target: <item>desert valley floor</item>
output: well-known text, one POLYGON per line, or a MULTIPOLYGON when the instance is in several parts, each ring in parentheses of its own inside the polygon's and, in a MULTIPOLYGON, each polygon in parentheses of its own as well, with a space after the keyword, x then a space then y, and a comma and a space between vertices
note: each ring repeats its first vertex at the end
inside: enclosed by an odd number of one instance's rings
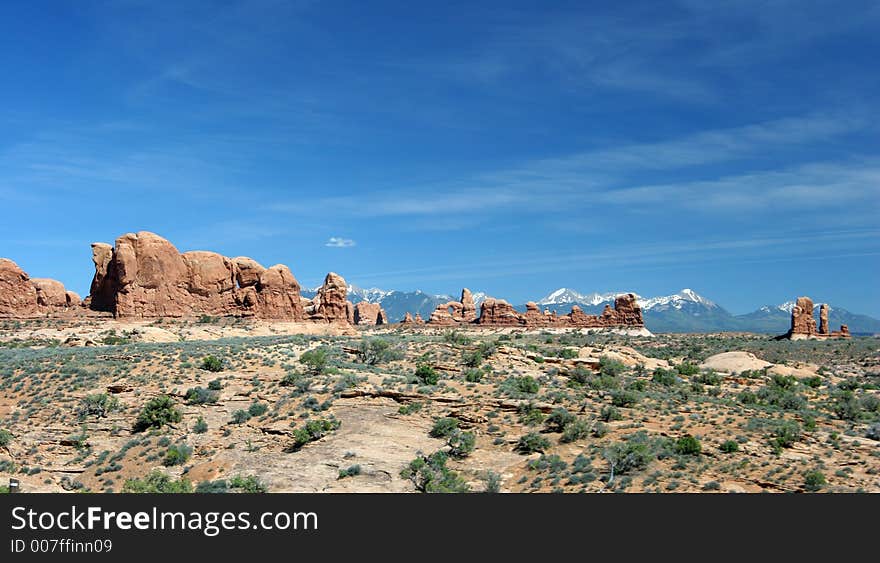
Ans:
POLYGON ((91 491, 304 492, 698 492, 880 492, 880 340, 870 337, 820 341, 776 341, 767 335, 735 334, 634 336, 584 329, 441 328, 388 326, 368 328, 206 318, 188 321, 119 322, 111 319, 6 320, 0 323, 0 485, 18 478, 23 492, 91 491))

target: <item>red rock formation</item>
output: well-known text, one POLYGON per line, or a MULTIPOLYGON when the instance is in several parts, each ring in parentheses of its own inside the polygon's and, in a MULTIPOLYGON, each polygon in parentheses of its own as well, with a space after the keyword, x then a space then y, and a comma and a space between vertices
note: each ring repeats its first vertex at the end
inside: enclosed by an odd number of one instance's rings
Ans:
POLYGON ((528 302, 526 305, 526 311, 522 316, 526 325, 529 326, 543 326, 550 323, 549 319, 545 314, 541 312, 537 305, 533 302, 528 302))
POLYGON ((501 299, 487 298, 481 305, 481 312, 477 323, 481 325, 502 326, 518 326, 524 324, 518 312, 506 301, 501 299))
POLYGON ((414 323, 414 319, 410 312, 406 312, 401 324, 410 324, 414 323))
POLYGON ((476 308, 472 294, 468 288, 462 289, 460 302, 462 307, 461 312, 461 322, 472 322, 476 320, 476 308))
POLYGON ((92 250, 95 272, 87 304, 95 310, 112 312, 118 318, 182 317, 202 314, 217 315, 251 315, 262 318, 298 321, 304 318, 298 282, 286 266, 277 265, 267 269, 251 259, 244 257, 230 259, 214 252, 193 251, 182 254, 168 241, 152 232, 127 233, 117 239, 115 247, 102 243, 93 243, 92 250))
POLYGON ((812 300, 808 297, 799 297, 796 301, 796 305, 793 307, 791 317, 791 326, 790 333, 809 336, 817 335, 816 324, 813 311, 814 307, 812 300))
POLYGON ((841 325, 840 331, 829 331, 828 318, 829 309, 826 303, 820 306, 820 324, 817 331, 813 301, 808 297, 798 297, 791 313, 791 328, 787 333, 776 338, 800 339, 807 338, 849 338, 850 334, 847 325, 841 325))
POLYGON ((462 314, 463 308, 461 302, 451 301, 444 304, 438 305, 428 320, 429 324, 444 326, 451 326, 462 322, 463 318, 462 314))
POLYGON ((62 283, 54 279, 40 278, 31 278, 12 261, 7 259, 0 259, 0 317, 24 318, 56 313, 62 313, 77 309, 82 303, 77 293, 67 291, 62 283))
POLYGON ((424 324, 424 321, 419 312, 415 315, 414 322, 416 324, 424 324))
POLYGON ((348 314, 346 302, 347 288, 345 280, 336 273, 331 272, 327 274, 323 284, 319 289, 311 304, 306 310, 307 319, 317 322, 338 323, 344 324, 348 323, 348 314))
POLYGON ((359 325, 380 325, 387 324, 387 317, 384 311, 379 304, 370 303, 362 301, 354 305, 354 324, 359 325))
POLYGON ((8 259, 0 258, 0 316, 7 317, 27 317, 37 314, 37 293, 28 276, 16 263, 8 259))

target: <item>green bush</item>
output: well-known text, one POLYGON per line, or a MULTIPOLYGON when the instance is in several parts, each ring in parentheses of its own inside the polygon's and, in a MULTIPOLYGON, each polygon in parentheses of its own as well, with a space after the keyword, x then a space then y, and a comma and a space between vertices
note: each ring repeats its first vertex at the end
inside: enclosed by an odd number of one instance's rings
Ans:
POLYGON ((687 433, 686 435, 682 436, 674 443, 673 450, 680 455, 689 455, 694 456, 700 454, 702 449, 700 441, 695 437, 687 433))
POLYGON ((81 420, 87 417, 92 416, 99 418, 105 417, 111 412, 118 410, 119 406, 117 399, 104 393, 91 394, 84 397, 78 410, 78 416, 81 420))
POLYGON ((676 372, 659 367, 653 371, 652 378, 653 382, 666 386, 674 386, 677 382, 677 377, 676 372))
POLYGON ((190 457, 193 449, 185 444, 171 445, 166 452, 163 461, 163 465, 168 466, 180 465, 186 462, 190 457))
POLYGON ((459 422, 456 418, 446 417, 436 420, 429 434, 431 437, 440 438, 451 436, 458 428, 459 422))
POLYGON ((516 451, 526 454, 537 452, 543 452, 550 448, 550 441, 537 432, 530 432, 520 437, 515 448, 516 451))
POLYGON ((234 476, 229 482, 229 488, 234 489, 238 489, 245 493, 255 494, 256 493, 268 493, 268 487, 260 479, 255 476, 250 476, 244 477, 240 476, 234 476))
POLYGON ((795 421, 786 421, 777 424, 774 430, 771 444, 777 452, 782 448, 791 448, 795 443, 801 439, 802 435, 800 425, 795 421))
POLYGON ((698 366, 691 363, 685 362, 675 366, 676 371, 681 375, 686 376, 690 376, 698 374, 700 370, 698 366))
POLYGON ((567 373, 570 381, 576 386, 587 385, 591 379, 593 375, 591 371, 583 366, 579 365, 567 373))
POLYGON ((446 467, 448 455, 441 450, 428 456, 421 455, 412 461, 408 465, 400 474, 402 478, 411 480, 418 491, 428 493, 462 493, 469 492, 469 487, 463 478, 457 473, 446 467))
POLYGON ((360 475, 362 470, 360 465, 356 464, 344 469, 340 469, 338 476, 338 480, 339 479, 360 475))
POLYGON ((456 458, 464 458, 470 455, 475 450, 475 433, 456 430, 447 438, 447 444, 450 448, 449 455, 456 458))
POLYGON ((208 425, 202 416, 200 416, 193 427, 193 432, 197 434, 202 434, 208 432, 208 425))
POLYGON ((154 470, 143 479, 135 478, 126 480, 123 487, 123 492, 128 493, 191 493, 193 489, 191 484, 187 479, 183 478, 177 481, 173 480, 159 470, 154 470))
POLYGON ((599 360, 599 371, 602 376, 617 377, 626 371, 626 366, 621 361, 605 356, 601 356, 599 360))
POLYGON ((590 433, 591 429, 589 423, 583 419, 576 419, 566 424, 560 438, 560 442, 565 443, 570 443, 587 437, 590 433))
POLYGON ((706 385, 711 385, 716 386, 722 383, 723 379, 718 373, 713 370, 709 370, 703 373, 702 373, 695 378, 696 382, 706 385))
POLYGON ((268 411, 268 405, 264 403, 260 403, 255 401, 249 406, 248 410, 248 414, 253 417, 260 416, 264 414, 268 411))
POLYGON ((483 360, 483 356, 479 350, 473 351, 462 351, 462 362, 465 366, 473 368, 477 368, 482 364, 483 360))
POLYGON ((564 348, 558 352, 558 357, 565 359, 573 359, 578 357, 578 350, 571 348, 564 348))
POLYGON ((236 424, 242 424, 250 420, 251 416, 249 412, 243 409, 239 409, 232 413, 231 423, 236 424))
POLYGON ((374 365, 399 359, 403 356, 399 351, 394 349, 388 341, 380 338, 364 338, 357 347, 356 356, 359 362, 369 365, 374 365))
POLYGON ((738 400, 743 404, 756 404, 758 401, 756 394, 750 391, 746 390, 741 392, 738 396, 738 400))
POLYGON ((603 456, 609 464, 610 470, 609 483, 613 482, 615 475, 623 475, 644 468, 654 459, 655 455, 649 439, 644 432, 640 432, 631 436, 624 442, 617 442, 607 447, 603 452, 603 456))
POLYGON ((599 419, 604 422, 609 422, 614 421, 621 420, 623 417, 619 410, 613 406, 607 406, 607 405, 600 410, 599 419))
POLYGON ((439 380, 439 375, 435 369, 431 365, 422 363, 416 367, 415 376, 423 385, 436 385, 439 380))
POLYGON ((0 429, 0 447, 5 447, 11 443, 13 435, 7 430, 5 429, 0 429))
POLYGON ((631 391, 614 391, 611 393, 612 405, 618 407, 630 407, 636 404, 639 398, 637 394, 631 391))
POLYGON ((526 394, 534 394, 538 392, 539 388, 538 382, 532 376, 523 376, 515 378, 515 384, 518 392, 526 394))
POLYGON ((298 428, 293 431, 294 442, 290 448, 290 451, 297 451, 305 445, 309 443, 320 439, 329 433, 338 429, 341 424, 338 420, 331 416, 329 419, 313 419, 308 421, 303 428, 298 428))
POLYGON ((576 420, 576 416, 568 412, 565 408, 560 407, 553 410, 547 418, 546 422, 548 429, 554 432, 563 432, 566 426, 576 420))
POLYGON ((814 492, 822 489, 826 484, 826 479, 823 473, 817 470, 813 470, 805 473, 804 478, 804 486, 807 491, 814 492))
POLYGON ((479 369, 472 368, 465 371, 464 379, 468 382, 473 383, 480 383, 484 375, 483 371, 479 369))
POLYGON ((804 385, 811 388, 817 388, 821 386, 823 382, 822 377, 818 376, 813 376, 801 379, 800 382, 804 385))
POLYGON ((734 440, 727 440, 721 444, 720 449, 723 453, 733 453, 739 451, 739 444, 734 440))
POLYGON ((329 355, 327 349, 323 347, 320 347, 304 352, 300 357, 299 361, 305 365, 312 374, 321 374, 326 370, 329 360, 329 355))
POLYGON ((141 431, 151 428, 159 428, 167 424, 180 422, 182 417, 181 412, 177 409, 173 399, 166 395, 161 395, 150 400, 143 408, 138 416, 134 426, 135 431, 141 431))
POLYGON ((206 404, 211 404, 216 403, 219 398, 219 392, 201 387, 196 387, 188 389, 184 397, 186 403, 191 405, 206 404))
POLYGON ((212 391, 219 391, 223 388, 222 380, 218 378, 213 380, 208 383, 208 389, 212 391))
POLYGON ((212 372, 219 372, 223 370, 223 361, 215 356, 210 355, 202 359, 201 369, 206 370, 212 372))

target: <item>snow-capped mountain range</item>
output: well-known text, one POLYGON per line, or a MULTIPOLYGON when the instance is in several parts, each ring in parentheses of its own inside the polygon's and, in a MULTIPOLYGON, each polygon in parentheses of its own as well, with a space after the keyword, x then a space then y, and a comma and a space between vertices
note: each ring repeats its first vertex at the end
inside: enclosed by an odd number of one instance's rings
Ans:
MULTIPOLYGON (((776 305, 765 305, 751 313, 734 316, 715 302, 686 287, 675 294, 649 297, 636 294, 644 315, 646 326, 654 332, 701 332, 732 331, 782 333, 789 328, 791 310, 795 303, 791 301, 776 305)), ((348 298, 353 302, 364 301, 381 304, 392 322, 400 321, 407 312, 420 314, 426 321, 437 306, 448 301, 459 299, 459 295, 433 295, 418 291, 404 291, 364 288, 349 283, 348 298)), ((578 305, 588 314, 599 314, 607 303, 613 305, 615 297, 625 291, 583 293, 564 286, 535 301, 542 309, 555 311, 560 314, 567 314, 573 305, 578 305)), ((829 306, 829 322, 834 329, 840 324, 847 324, 853 333, 880 333, 880 321, 869 316, 852 313, 841 308, 829 306)), ((473 290, 472 294, 477 308, 488 296, 486 292, 473 290)), ((317 289, 302 289, 302 296, 310 298, 315 295, 317 289)), ((526 311, 524 303, 514 305, 519 311, 526 311)))

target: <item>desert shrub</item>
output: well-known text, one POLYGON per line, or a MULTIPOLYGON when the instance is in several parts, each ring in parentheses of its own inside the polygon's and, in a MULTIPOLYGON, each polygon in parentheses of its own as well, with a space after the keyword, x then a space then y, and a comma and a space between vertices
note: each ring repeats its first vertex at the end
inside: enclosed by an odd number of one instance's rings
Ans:
POLYGON ((865 436, 870 439, 880 441, 880 423, 870 425, 866 431, 865 436))
POLYGON ((526 454, 537 452, 543 452, 550 448, 550 441, 537 432, 530 432, 520 437, 515 448, 516 451, 526 454))
POLYGON ((599 362, 599 371, 602 376, 617 377, 626 371, 626 366, 621 361, 605 356, 601 356, 599 362))
POLYGON ((517 392, 524 394, 534 394, 538 392, 539 388, 538 382, 531 376, 514 377, 514 387, 517 392))
POLYGON ((387 340, 380 338, 364 338, 357 347, 356 356, 359 362, 369 365, 374 365, 399 359, 403 356, 398 350, 395 350, 387 340))
POLYGON ((842 420, 854 421, 859 419, 861 414, 861 405, 851 390, 834 391, 833 398, 833 402, 831 408, 835 415, 842 420))
POLYGON ((700 370, 698 366, 692 363, 684 362, 684 363, 676 365, 675 368, 678 374, 685 376, 690 376, 698 374, 700 370))
POLYGON ((493 341, 483 341, 478 346, 478 351, 483 358, 485 359, 489 358, 495 354, 496 350, 496 343, 493 341))
POLYGON ((257 476, 249 476, 245 477, 238 475, 229 480, 229 489, 237 489, 244 493, 248 493, 252 494, 259 493, 268 493, 268 486, 262 482, 257 476))
POLYGON ((771 444, 776 452, 783 448, 791 448, 795 443, 801 439, 802 435, 800 425, 795 421, 783 421, 774 427, 771 444))
POLYGON ((5 429, 0 429, 0 447, 5 447, 11 443, 13 435, 7 430, 5 429))
POLYGON ((724 453, 733 453, 739 451, 739 444, 734 440, 727 440, 720 445, 720 450, 724 453))
POLYGON ((202 434, 208 432, 208 425, 204 418, 200 416, 193 427, 193 432, 197 434, 202 434))
POLYGON ((520 422, 528 426, 535 426, 543 423, 546 417, 540 409, 535 406, 533 402, 530 402, 519 405, 520 422))
POLYGON ((255 401, 249 406, 248 410, 248 414, 253 417, 261 416, 267 412, 269 407, 264 403, 260 403, 255 401))
POLYGON ((804 385, 811 388, 817 388, 821 386, 823 382, 822 377, 818 376, 814 376, 801 379, 800 382, 804 385))
POLYGON ((469 351, 466 350, 462 352, 462 362, 465 366, 473 368, 477 368, 482 364, 483 360, 483 356, 479 350, 469 351))
POLYGON ((872 394, 866 394, 861 397, 859 402, 862 409, 868 413, 872 413, 880 411, 880 398, 872 394))
POLYGON ((436 385, 440 379, 438 372, 429 364, 422 363, 417 366, 415 373, 415 377, 424 385, 436 385))
POLYGON ((412 481, 418 491, 428 493, 464 493, 469 491, 469 487, 463 478, 457 473, 446 467, 448 455, 441 450, 428 456, 421 455, 409 463, 401 473, 401 477, 412 481))
POLYGON ((219 480, 198 482, 194 492, 198 494, 224 494, 229 492, 229 487, 227 481, 221 479, 219 480))
POLYGON ((329 360, 329 354, 327 349, 323 347, 319 347, 314 349, 303 352, 299 360, 302 363, 307 366, 309 371, 314 374, 321 374, 326 370, 329 360))
POLYGON ((348 467, 344 469, 340 469, 338 476, 338 480, 339 479, 360 475, 362 470, 360 464, 356 464, 348 467))
POLYGON ((565 359, 573 359, 578 357, 578 350, 571 348, 564 348, 558 352, 558 357, 565 359))
POLYGON ((560 442, 565 443, 575 442, 576 441, 585 438, 589 435, 591 430, 590 425, 585 419, 575 419, 566 424, 560 438, 560 442))
POLYGON ((287 372, 281 380, 279 384, 286 387, 299 385, 304 379, 300 374, 293 372, 287 372))
POLYGON ((248 421, 251 417, 250 413, 246 410, 242 409, 239 409, 232 413, 231 423, 236 424, 242 424, 248 421))
POLYGON ((290 449, 294 452, 309 443, 320 439, 329 433, 338 429, 341 423, 332 416, 327 419, 317 419, 309 420, 303 428, 298 428, 293 431, 294 442, 290 449))
POLYGON ((641 432, 630 436, 623 442, 615 442, 603 450, 603 456, 609 464, 610 468, 609 483, 613 482, 615 475, 623 475, 644 468, 654 459, 655 455, 651 444, 645 433, 641 432))
POLYGON ((452 330, 445 332, 443 338, 446 343, 457 345, 466 345, 470 343, 471 339, 464 334, 456 330, 452 330))
POLYGON ((702 384, 707 385, 711 385, 716 386, 722 383, 723 379, 718 373, 713 370, 709 370, 702 373, 695 378, 696 381, 702 384))
POLYGON ((169 476, 158 470, 155 470, 142 479, 136 478, 126 480, 123 487, 123 492, 128 493, 192 493, 192 484, 185 478, 176 481, 171 479, 169 476))
POLYGON ((135 423, 135 431, 141 431, 151 428, 158 428, 168 424, 180 422, 181 418, 181 412, 177 409, 173 399, 166 395, 162 395, 149 400, 139 414, 135 423))
POLYGON ((599 419, 604 422, 609 422, 619 420, 623 418, 619 410, 613 406, 607 406, 607 405, 600 410, 599 419))
POLYGON ((163 465, 168 466, 180 465, 186 462, 190 457, 193 449, 185 444, 179 444, 177 445, 173 445, 168 448, 163 459, 163 465))
POLYGON ((592 378, 592 372, 583 366, 579 365, 572 369, 567 374, 571 382, 577 385, 586 385, 592 378))
POLYGON ((450 448, 449 455, 456 458, 464 458, 471 454, 475 448, 475 433, 456 430, 447 438, 447 444, 450 448))
POLYGON ((758 398, 755 393, 748 390, 745 390, 738 394, 738 400, 743 404, 755 404, 758 402, 758 398))
POLYGON ((212 391, 219 391, 223 388, 222 380, 218 378, 213 380, 208 383, 208 389, 212 391))
POLYGON ((187 404, 193 405, 202 404, 216 403, 219 398, 219 392, 199 387, 195 387, 188 390, 187 391, 184 398, 187 404))
POLYGON ((826 479, 823 473, 817 470, 814 470, 804 473, 804 486, 807 491, 814 492, 822 489, 826 483, 826 479))
POLYGON ((493 471, 489 470, 483 474, 482 478, 485 483, 484 493, 496 493, 500 492, 502 480, 501 475, 493 471))
POLYGON ((443 438, 449 436, 458 429, 459 421, 455 418, 449 417, 445 417, 437 420, 430 431, 429 435, 436 438, 443 438))
POLYGON ((612 405, 618 407, 630 407, 634 405, 638 402, 639 398, 635 392, 623 390, 624 391, 614 391, 611 393, 612 405))
POLYGON ((119 406, 117 398, 103 393, 91 394, 83 398, 77 412, 78 416, 81 420, 87 417, 92 416, 99 418, 105 417, 111 412, 118 410, 119 406))
POLYGON ((554 432, 563 432, 566 426, 576 420, 576 416, 565 409, 565 408, 560 407, 553 410, 547 418, 546 422, 548 429, 554 432))
POLYGON ((209 355, 203 359, 200 368, 207 371, 214 372, 219 372, 223 370, 223 361, 215 356, 209 355))
POLYGON ((464 377, 465 381, 473 383, 479 383, 484 376, 484 372, 479 369, 472 368, 465 371, 464 377))
MULTIPOLYGON (((758 391, 757 396, 758 400, 768 405, 778 407, 784 410, 800 410, 806 406, 806 400, 803 396, 792 390, 794 387, 784 386, 779 386, 772 383, 763 387, 758 391)), ((796 382, 794 378, 791 379, 796 382)))
POLYGON ((699 455, 702 449, 700 441, 695 437, 687 433, 686 435, 682 436, 674 443, 673 450, 680 455, 699 455))

